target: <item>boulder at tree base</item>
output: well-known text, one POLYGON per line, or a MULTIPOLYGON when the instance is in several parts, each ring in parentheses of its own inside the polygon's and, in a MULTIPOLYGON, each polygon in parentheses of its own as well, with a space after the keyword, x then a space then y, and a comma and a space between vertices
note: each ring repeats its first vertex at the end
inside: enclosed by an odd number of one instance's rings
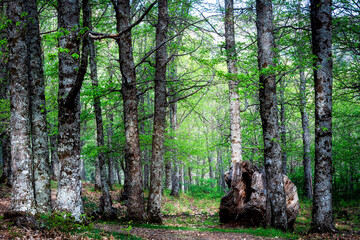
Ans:
MULTIPOLYGON (((259 171, 258 168, 248 161, 246 161, 239 163, 235 163, 225 175, 225 180, 231 190, 221 199, 220 210, 219 212, 220 222, 225 223, 235 223, 242 226, 251 227, 266 226, 270 218, 270 209, 267 209, 266 184, 265 182, 264 171, 259 171)), ((299 201, 296 187, 286 175, 284 175, 284 185, 286 197, 287 210, 286 210, 288 221, 288 228, 292 229, 296 219, 299 209, 299 201)))

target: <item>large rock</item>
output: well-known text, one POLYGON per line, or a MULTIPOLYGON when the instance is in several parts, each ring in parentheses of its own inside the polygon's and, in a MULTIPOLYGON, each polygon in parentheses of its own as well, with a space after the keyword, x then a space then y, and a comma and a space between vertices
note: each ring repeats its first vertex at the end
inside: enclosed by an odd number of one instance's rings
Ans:
MULTIPOLYGON (((221 223, 235 223, 240 225, 249 227, 266 226, 266 223, 269 222, 270 214, 270 210, 267 206, 267 197, 265 185, 264 171, 259 171, 254 165, 247 161, 240 163, 235 163, 230 170, 225 175, 225 179, 230 189, 226 196, 221 199, 220 210, 219 214, 221 223)), ((284 177, 284 184, 286 197, 288 224, 289 228, 292 228, 297 216, 299 208, 299 201, 296 187, 285 174, 284 177)))

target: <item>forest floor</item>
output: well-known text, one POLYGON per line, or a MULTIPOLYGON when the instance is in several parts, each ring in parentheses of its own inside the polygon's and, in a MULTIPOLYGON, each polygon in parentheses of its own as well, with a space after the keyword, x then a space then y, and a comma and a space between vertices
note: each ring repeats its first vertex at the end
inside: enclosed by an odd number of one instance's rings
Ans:
MULTIPOLYGON (((266 239, 329 239, 360 240, 360 201, 344 201, 334 205, 335 221, 338 232, 333 234, 308 234, 311 218, 311 201, 301 201, 301 209, 294 227, 294 231, 285 233, 274 229, 252 228, 244 228, 219 223, 218 210, 221 196, 199 191, 194 194, 181 194, 179 198, 172 197, 165 191, 163 202, 164 225, 139 224, 123 221, 93 221, 89 226, 77 226, 64 222, 58 218, 41 217, 44 221, 42 230, 33 230, 17 227, 3 217, 5 212, 9 209, 10 201, 10 189, 0 184, 0 239, 137 239, 178 240, 189 239, 214 240, 245 239, 249 240, 266 239)), ((95 190, 91 183, 83 183, 83 195, 85 211, 88 215, 97 209, 101 193, 95 190)), ((126 209, 124 203, 117 201, 122 188, 115 186, 111 192, 114 206, 117 210, 119 219, 125 217, 126 209)), ((52 182, 52 199, 56 198, 56 182, 52 182)))

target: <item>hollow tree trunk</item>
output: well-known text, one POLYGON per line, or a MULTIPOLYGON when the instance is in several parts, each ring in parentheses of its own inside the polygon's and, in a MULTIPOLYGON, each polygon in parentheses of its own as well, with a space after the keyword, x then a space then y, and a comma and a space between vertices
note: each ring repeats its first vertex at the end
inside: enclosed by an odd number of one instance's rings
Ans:
POLYGON ((26 38, 26 23, 22 15, 26 10, 24 2, 19 0, 8 2, 7 13, 7 17, 11 22, 8 28, 8 38, 9 56, 8 63, 10 86, 10 93, 11 115, 10 121, 11 133, 11 151, 13 175, 12 184, 12 193, 10 211, 30 214, 34 215, 36 213, 33 183, 32 160, 31 161, 30 114, 29 84, 28 75, 28 62, 26 38))
POLYGON ((261 118, 263 131, 264 151, 264 159, 266 183, 266 187, 268 191, 268 204, 270 204, 271 226, 283 230, 287 229, 286 205, 283 178, 281 172, 282 163, 281 156, 281 147, 279 143, 279 130, 277 109, 276 88, 276 83, 275 74, 271 73, 268 69, 274 68, 273 57, 274 59, 274 46, 272 4, 272 0, 256 0, 256 7, 257 18, 256 23, 257 27, 258 57, 258 65, 260 73, 260 86, 259 93, 261 118))
POLYGON ((311 230, 315 232, 331 232, 335 230, 333 217, 332 194, 332 26, 332 0, 311 0, 311 22, 313 55, 317 57, 314 66, 315 96, 315 166, 314 187, 313 206, 311 230))
MULTIPOLYGON (((267 203, 265 171, 259 171, 254 165, 247 161, 245 161, 239 164, 237 176, 238 178, 236 187, 238 196, 234 205, 234 195, 230 190, 227 195, 221 199, 220 210, 219 212, 220 222, 225 223, 236 223, 248 227, 266 226, 267 222, 267 209, 271 208, 267 203)), ((283 180, 286 199, 286 212, 289 228, 292 229, 296 219, 299 209, 299 201, 296 187, 286 175, 280 174, 283 180)), ((230 175, 234 172, 230 169, 225 175, 225 180, 229 187, 233 186, 232 180, 234 177, 230 175)))

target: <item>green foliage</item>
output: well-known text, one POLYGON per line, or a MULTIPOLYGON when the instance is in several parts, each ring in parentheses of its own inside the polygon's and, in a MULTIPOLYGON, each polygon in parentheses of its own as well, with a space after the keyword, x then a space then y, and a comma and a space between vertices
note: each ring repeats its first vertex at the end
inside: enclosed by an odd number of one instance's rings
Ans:
POLYGON ((203 199, 201 198, 210 199, 218 199, 223 196, 223 191, 222 191, 217 187, 215 187, 217 184, 216 180, 212 179, 204 179, 200 178, 199 181, 199 185, 190 185, 189 187, 188 194, 193 197, 203 199))
POLYGON ((71 213, 54 213, 50 215, 41 215, 40 217, 44 220, 44 224, 46 228, 52 229, 56 229, 63 232, 82 231, 88 231, 92 229, 93 227, 93 223, 91 222, 91 218, 87 217, 84 213, 80 218, 83 220, 80 222, 73 217, 71 213))

